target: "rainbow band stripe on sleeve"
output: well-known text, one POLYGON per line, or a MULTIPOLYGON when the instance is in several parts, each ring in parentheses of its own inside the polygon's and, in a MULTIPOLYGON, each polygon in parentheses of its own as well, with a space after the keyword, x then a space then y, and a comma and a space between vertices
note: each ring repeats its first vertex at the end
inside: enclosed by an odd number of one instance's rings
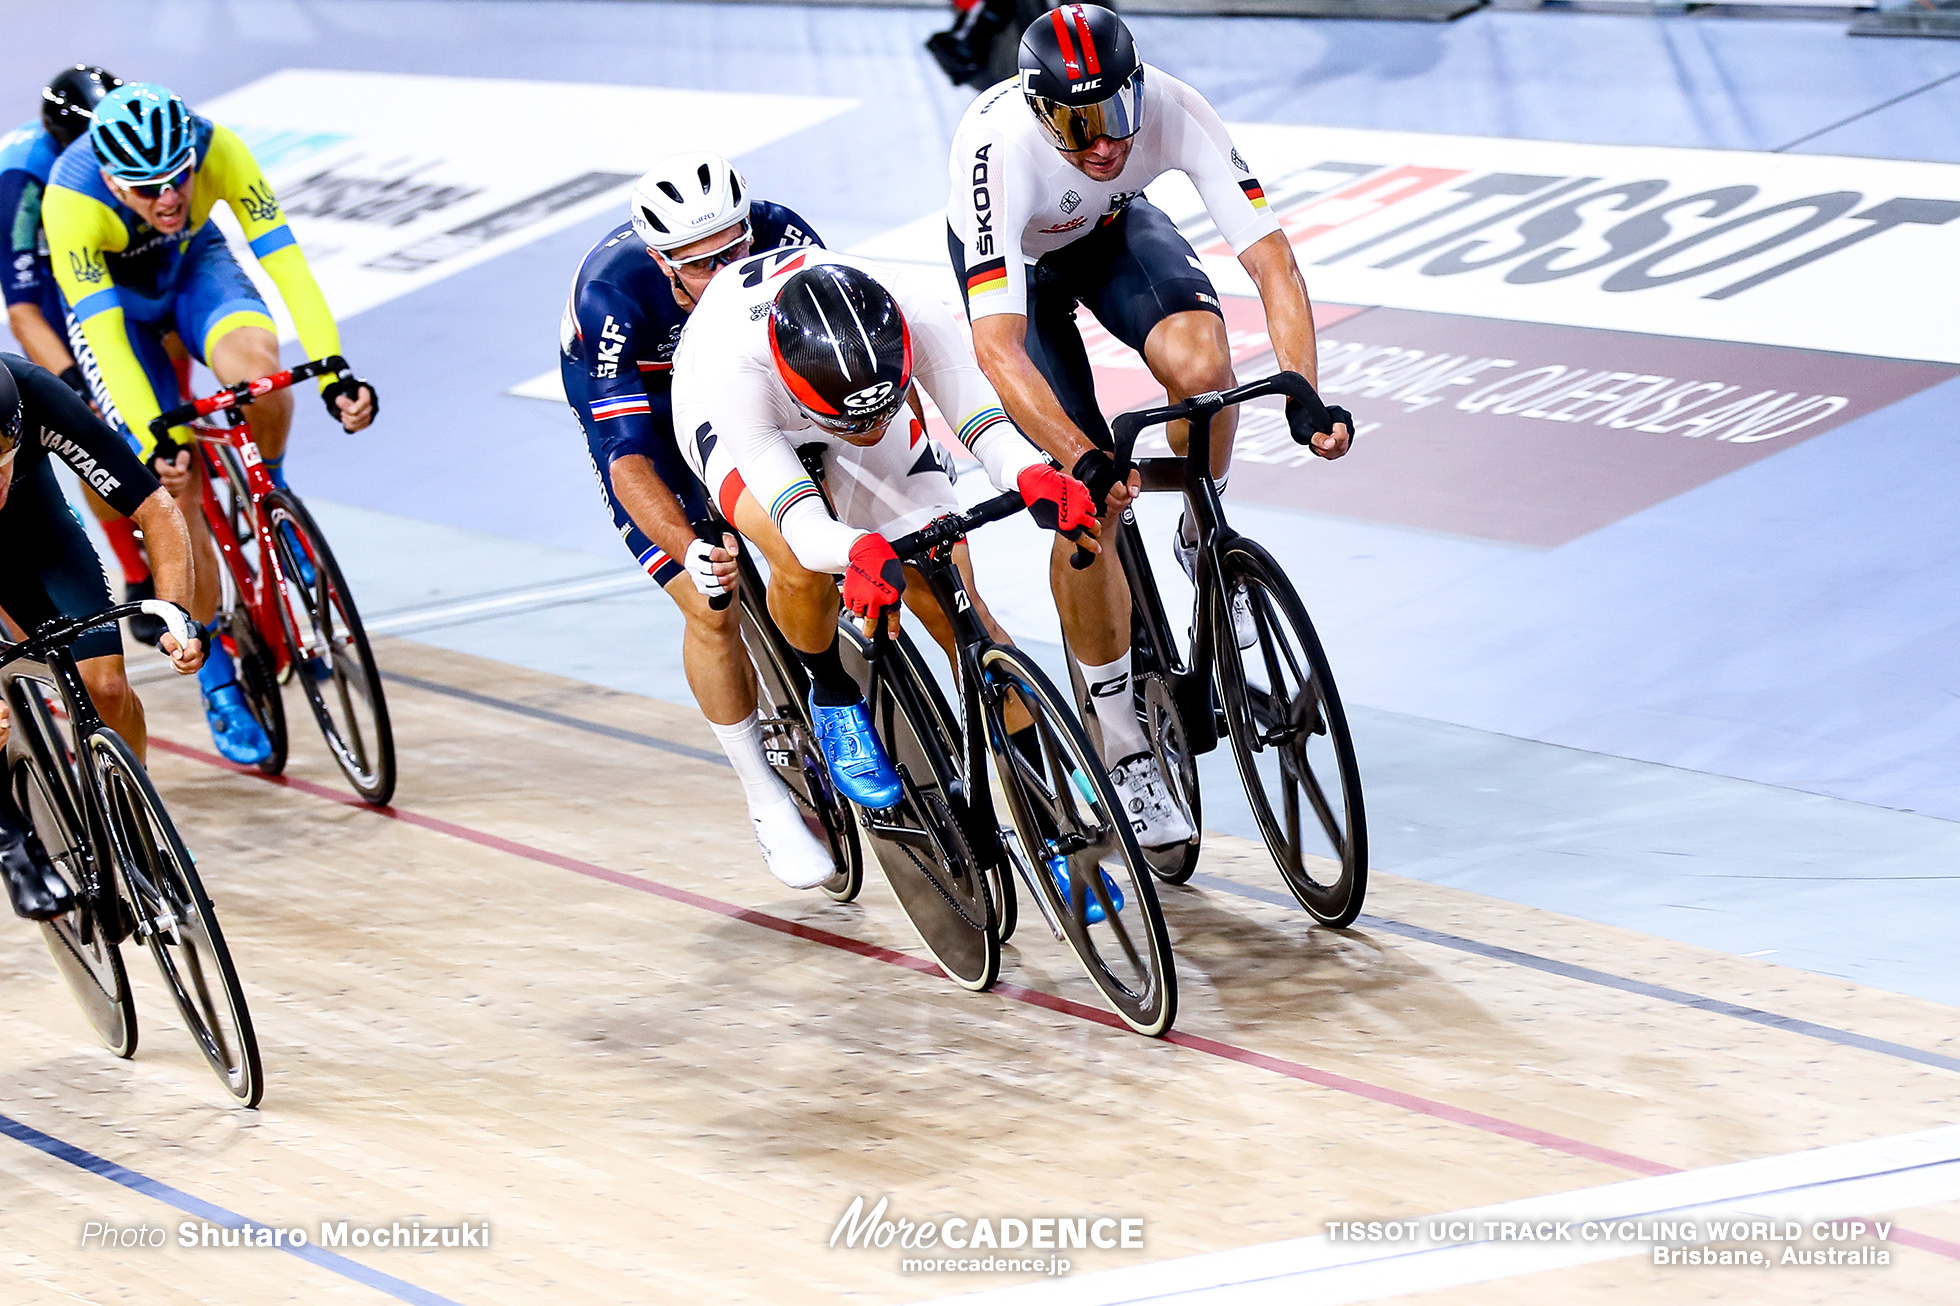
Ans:
POLYGON ((969 270, 966 286, 969 297, 1004 289, 1008 283, 1005 258, 998 258, 975 266, 969 270))
POLYGON ((1245 193, 1255 209, 1267 209, 1268 205, 1262 186, 1256 179, 1249 179, 1239 183, 1241 188, 1245 193))
POLYGON ((794 481, 779 494, 770 509, 771 517, 780 531, 784 515, 788 510, 805 499, 814 497, 821 498, 821 492, 811 480, 806 478, 794 481))
POLYGON ((1002 409, 996 406, 983 409, 976 412, 964 423, 958 432, 958 438, 967 448, 972 449, 976 440, 985 432, 1000 423, 1012 423, 1002 409))

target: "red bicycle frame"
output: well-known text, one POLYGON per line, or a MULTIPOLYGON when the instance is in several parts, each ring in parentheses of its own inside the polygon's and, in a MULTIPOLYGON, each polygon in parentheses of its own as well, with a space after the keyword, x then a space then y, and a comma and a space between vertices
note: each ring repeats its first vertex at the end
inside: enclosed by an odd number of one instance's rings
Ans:
POLYGON ((302 659, 318 652, 305 646, 310 623, 297 620, 287 606, 291 601, 269 514, 260 507, 275 489, 242 409, 255 399, 330 372, 344 379, 353 376, 342 357, 335 355, 312 361, 252 381, 242 382, 163 412, 149 424, 151 432, 160 442, 168 440, 168 428, 222 412, 228 424, 198 424, 196 449, 204 470, 202 509, 218 551, 260 639, 274 661, 271 672, 283 677, 297 652, 302 659), (213 444, 227 444, 236 452, 245 477, 253 532, 258 539, 260 566, 254 570, 215 491, 214 480, 228 475, 213 444))

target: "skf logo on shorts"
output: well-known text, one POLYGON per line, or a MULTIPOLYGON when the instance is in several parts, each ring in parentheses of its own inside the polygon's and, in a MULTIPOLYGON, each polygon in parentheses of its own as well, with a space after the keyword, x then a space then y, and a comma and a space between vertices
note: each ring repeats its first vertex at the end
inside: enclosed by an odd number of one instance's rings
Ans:
POLYGON ((880 382, 872 386, 847 396, 844 401, 846 409, 856 413, 875 409, 885 404, 893 393, 895 388, 891 382, 880 382))

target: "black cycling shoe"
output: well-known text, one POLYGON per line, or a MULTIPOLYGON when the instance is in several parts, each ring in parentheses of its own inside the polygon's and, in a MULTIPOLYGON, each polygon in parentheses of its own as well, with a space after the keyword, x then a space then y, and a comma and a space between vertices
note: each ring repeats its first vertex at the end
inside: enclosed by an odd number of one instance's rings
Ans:
POLYGON ((54 869, 39 841, 30 831, 17 830, 0 825, 0 878, 4 878, 14 912, 22 918, 40 921, 51 919, 73 909, 75 902, 71 889, 54 869))
MULTIPOLYGON (((154 647, 158 647, 167 627, 161 618, 144 613, 128 618, 130 634, 141 643, 154 647)), ((155 598, 154 578, 150 577, 138 582, 127 583, 124 588, 124 602, 131 603, 155 598)))

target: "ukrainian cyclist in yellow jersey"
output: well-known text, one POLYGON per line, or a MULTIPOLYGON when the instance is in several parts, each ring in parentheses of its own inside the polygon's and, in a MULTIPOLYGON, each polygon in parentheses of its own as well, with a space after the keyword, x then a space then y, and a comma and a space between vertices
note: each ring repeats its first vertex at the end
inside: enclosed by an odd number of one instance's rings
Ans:
MULTIPOLYGON (((178 96, 155 84, 133 83, 114 90, 97 106, 89 132, 56 160, 43 198, 42 219, 54 275, 81 340, 98 368, 97 404, 146 461, 159 454, 148 423, 182 398, 163 338, 172 331, 225 385, 258 378, 281 368, 276 325, 210 215, 220 200, 231 206, 257 259, 281 293, 308 357, 340 353, 337 326, 263 172, 235 132, 191 113, 178 96)), ((252 764, 269 756, 270 743, 243 703, 231 661, 215 638, 199 682, 218 751, 237 763, 252 764)), ((193 616, 209 624, 220 596, 217 558, 199 507, 202 470, 188 451, 165 448, 155 464, 192 531, 197 570, 193 616)), ((291 391, 278 391, 256 402, 253 431, 275 483, 284 486, 283 459, 292 417, 291 391)), ((376 410, 375 394, 366 383, 328 381, 320 387, 329 413, 350 433, 367 427, 376 410)), ((176 441, 189 444, 189 430, 174 428, 176 441)))

